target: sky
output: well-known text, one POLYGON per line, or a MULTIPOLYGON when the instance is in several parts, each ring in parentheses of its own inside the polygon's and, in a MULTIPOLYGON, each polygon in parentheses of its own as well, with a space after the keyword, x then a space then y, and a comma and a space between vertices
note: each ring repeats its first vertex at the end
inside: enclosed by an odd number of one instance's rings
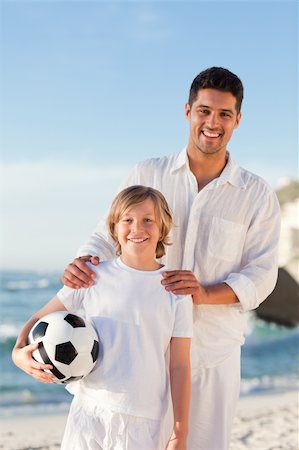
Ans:
POLYGON ((241 78, 245 89, 241 123, 228 146, 235 160, 242 166, 260 175, 275 189, 286 178, 298 178, 298 134, 297 115, 298 93, 298 5, 296 1, 76 1, 0 1, 0 213, 1 217, 0 240, 0 270, 38 270, 61 271, 74 257, 79 246, 84 243, 110 205, 115 193, 131 167, 140 160, 178 152, 187 144, 189 125, 184 116, 184 108, 192 80, 200 71, 212 66, 226 67, 241 78))

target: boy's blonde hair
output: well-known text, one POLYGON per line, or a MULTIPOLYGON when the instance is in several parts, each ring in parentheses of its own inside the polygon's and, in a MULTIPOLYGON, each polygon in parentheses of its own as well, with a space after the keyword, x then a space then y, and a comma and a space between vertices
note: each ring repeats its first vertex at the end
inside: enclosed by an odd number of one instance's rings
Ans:
POLYGON ((143 202, 148 199, 152 200, 155 208, 155 212, 160 223, 158 224, 160 231, 160 237, 156 249, 156 257, 159 258, 165 254, 165 245, 170 245, 168 238, 168 234, 171 228, 173 222, 171 213, 169 207, 165 198, 160 191, 153 188, 140 185, 134 185, 123 190, 117 195, 112 203, 107 220, 108 228, 111 236, 116 243, 116 251, 117 255, 121 255, 121 247, 115 236, 115 226, 123 215, 132 207, 143 202))

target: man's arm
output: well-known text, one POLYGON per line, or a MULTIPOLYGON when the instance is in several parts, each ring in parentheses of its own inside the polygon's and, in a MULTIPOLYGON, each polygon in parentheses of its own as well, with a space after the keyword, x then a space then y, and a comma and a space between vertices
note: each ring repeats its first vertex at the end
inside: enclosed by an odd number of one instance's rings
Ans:
POLYGON ((221 283, 205 287, 200 284, 192 271, 176 270, 178 271, 172 271, 164 272, 162 283, 167 291, 170 291, 177 295, 191 295, 194 304, 233 304, 239 302, 238 298, 232 288, 225 283, 221 283))
POLYGON ((267 298, 274 288, 277 279, 278 269, 278 247, 280 232, 280 207, 276 196, 274 192, 270 192, 265 197, 263 202, 256 211, 248 228, 243 250, 241 266, 239 271, 233 271, 220 283, 203 287, 191 271, 183 270, 171 271, 166 273, 162 282, 166 289, 178 294, 188 294, 192 295, 194 304, 232 304, 240 302, 244 311, 248 311, 257 308, 261 302, 267 298))

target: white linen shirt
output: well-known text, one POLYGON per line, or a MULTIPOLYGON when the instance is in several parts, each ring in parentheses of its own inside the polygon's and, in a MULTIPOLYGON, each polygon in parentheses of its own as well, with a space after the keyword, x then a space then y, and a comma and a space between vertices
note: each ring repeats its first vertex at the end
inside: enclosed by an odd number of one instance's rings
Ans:
MULTIPOLYGON (((162 262, 170 269, 181 269, 192 270, 201 284, 206 286, 224 282, 231 287, 241 303, 230 305, 202 305, 194 306, 194 331, 192 347, 192 367, 213 367, 231 355, 236 346, 244 343, 244 333, 246 326, 243 313, 256 308, 274 289, 277 277, 278 244, 280 229, 280 209, 276 195, 264 180, 237 165, 228 152, 227 163, 219 177, 213 180, 199 192, 196 179, 189 167, 186 147, 178 154, 148 160, 137 164, 130 173, 123 187, 138 184, 154 187, 163 193, 173 213, 174 225, 170 234, 171 246, 167 247, 167 253, 162 262)), ((78 255, 98 255, 102 259, 110 258, 114 253, 113 241, 106 236, 104 223, 100 222, 86 245, 79 249, 78 255)))

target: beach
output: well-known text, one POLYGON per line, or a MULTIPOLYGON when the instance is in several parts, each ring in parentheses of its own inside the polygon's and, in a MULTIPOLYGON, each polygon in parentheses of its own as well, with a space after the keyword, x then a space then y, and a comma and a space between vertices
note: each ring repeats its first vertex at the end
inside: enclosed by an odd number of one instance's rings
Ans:
MULTIPOLYGON (((293 391, 279 394, 267 394, 244 397, 240 399, 232 433, 231 450, 299 450, 298 423, 298 391, 293 391)), ((60 448, 60 444, 66 420, 66 414, 50 414, 46 415, 34 415, 22 417, 10 417, 0 419, 0 450, 56 450, 60 448)))
MULTIPOLYGON (((19 331, 29 316, 57 292, 60 287, 59 275, 55 274, 28 272, 0 272, 0 315, 3 319, 0 325, 0 450, 59 450, 71 397, 63 385, 58 385, 40 383, 20 370, 12 363, 11 352, 19 331)), ((298 450, 298 408, 299 326, 289 328, 259 320, 253 313, 248 315, 248 326, 245 343, 242 347, 241 358, 241 396, 234 424, 230 450, 298 450)))

